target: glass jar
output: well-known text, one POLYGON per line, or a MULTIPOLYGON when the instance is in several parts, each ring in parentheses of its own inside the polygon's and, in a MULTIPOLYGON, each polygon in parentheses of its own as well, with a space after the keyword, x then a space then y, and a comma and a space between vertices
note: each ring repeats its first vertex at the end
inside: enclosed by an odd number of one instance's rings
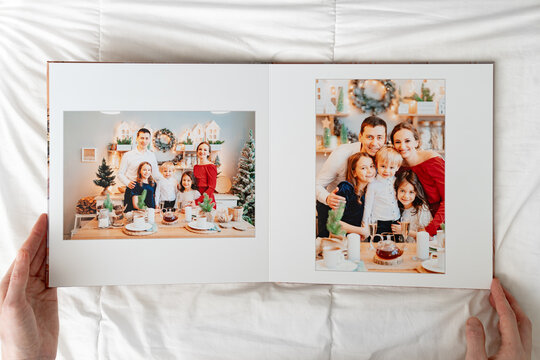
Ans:
POLYGON ((420 137, 421 144, 421 148, 425 150, 431 149, 431 138, 430 123, 427 121, 420 121, 418 124, 418 129, 420 137))
POLYGON ((109 227, 110 223, 109 214, 109 210, 107 209, 100 209, 98 215, 98 227, 101 228, 105 228, 109 227))

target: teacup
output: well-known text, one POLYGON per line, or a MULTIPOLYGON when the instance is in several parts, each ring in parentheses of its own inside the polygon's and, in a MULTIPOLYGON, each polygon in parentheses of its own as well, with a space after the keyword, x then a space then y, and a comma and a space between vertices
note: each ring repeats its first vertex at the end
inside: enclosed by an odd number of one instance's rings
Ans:
POLYGON ((437 267, 441 269, 444 269, 445 267, 445 250, 440 250, 435 253, 431 253, 429 258, 433 259, 434 254, 435 255, 437 260, 437 267))
POLYGON ((133 223, 136 228, 143 228, 145 224, 145 216, 142 214, 138 213, 133 215, 133 223))
POLYGON ((197 216, 196 224, 198 227, 202 227, 206 226, 207 222, 207 216, 202 214, 197 216))
POLYGON ((334 269, 338 267, 345 260, 344 258, 344 254, 342 249, 338 247, 327 247, 329 248, 324 248, 323 252, 323 256, 325 264, 328 269, 334 269))

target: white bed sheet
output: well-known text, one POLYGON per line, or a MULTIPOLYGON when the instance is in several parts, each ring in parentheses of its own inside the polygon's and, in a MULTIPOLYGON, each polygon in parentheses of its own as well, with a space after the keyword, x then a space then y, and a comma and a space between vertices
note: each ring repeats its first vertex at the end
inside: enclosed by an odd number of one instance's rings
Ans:
MULTIPOLYGON (((4 273, 39 213, 46 211, 46 60, 188 62, 358 62, 495 61, 495 171, 494 175, 495 273, 518 299, 533 321, 534 358, 540 358, 540 278, 538 267, 540 256, 537 225, 540 214, 540 18, 540 3, 529 0, 520 2, 451 0, 446 2, 404 1, 251 1, 243 0, 222 2, 82 0, 41 2, 33 0, 0 3, 0 145, 0 164, 3 174, 0 189, 0 271, 4 273)), ((492 351, 497 340, 496 317, 487 300, 487 291, 289 284, 230 284, 81 288, 59 289, 61 329, 58 359, 252 359, 374 359, 411 358, 460 359, 465 353, 464 324, 469 315, 476 315, 488 325, 488 349, 492 351)), ((463 144, 473 151, 475 144, 463 144)))

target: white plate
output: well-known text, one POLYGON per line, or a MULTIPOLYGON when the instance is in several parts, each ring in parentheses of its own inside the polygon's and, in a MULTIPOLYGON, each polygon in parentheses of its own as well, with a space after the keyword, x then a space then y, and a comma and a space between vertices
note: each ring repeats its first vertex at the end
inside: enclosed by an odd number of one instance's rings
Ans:
POLYGON ((358 264, 348 260, 346 260, 338 265, 335 269, 331 269, 327 268, 325 263, 323 258, 323 260, 320 260, 316 261, 316 270, 331 271, 353 271, 357 268, 358 264))
POLYGON ((437 259, 429 259, 431 260, 426 260, 422 262, 422 266, 427 270, 438 273, 445 273, 445 267, 441 268, 437 266, 437 259))
POLYGON ((132 231, 145 231, 150 229, 151 227, 152 229, 152 224, 148 223, 145 223, 143 227, 138 227, 134 225, 136 224, 130 223, 125 226, 127 230, 132 231))
POLYGON ((203 226, 199 226, 194 220, 187 225, 191 228, 197 230, 209 230, 213 229, 215 225, 212 223, 206 222, 203 226))

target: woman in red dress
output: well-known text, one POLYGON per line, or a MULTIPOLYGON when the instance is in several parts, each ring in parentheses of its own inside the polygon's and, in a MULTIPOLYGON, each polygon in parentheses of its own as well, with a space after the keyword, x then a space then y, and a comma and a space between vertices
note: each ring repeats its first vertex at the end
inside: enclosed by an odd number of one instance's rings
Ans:
POLYGON ((193 167, 193 174, 197 181, 197 185, 201 196, 195 200, 196 204, 201 203, 204 199, 204 194, 207 194, 210 199, 214 202, 214 208, 216 208, 214 193, 216 185, 217 173, 217 167, 209 159, 211 149, 208 142, 201 142, 197 147, 196 152, 197 154, 198 164, 193 167))
POLYGON ((433 237, 440 228, 440 225, 445 222, 445 162, 438 153, 430 150, 423 150, 419 149, 420 143, 420 138, 418 132, 413 125, 407 122, 403 122, 395 126, 391 134, 391 140, 396 150, 399 151, 404 160, 403 166, 412 170, 417 176, 424 189, 433 219, 428 225, 425 230, 433 237))

